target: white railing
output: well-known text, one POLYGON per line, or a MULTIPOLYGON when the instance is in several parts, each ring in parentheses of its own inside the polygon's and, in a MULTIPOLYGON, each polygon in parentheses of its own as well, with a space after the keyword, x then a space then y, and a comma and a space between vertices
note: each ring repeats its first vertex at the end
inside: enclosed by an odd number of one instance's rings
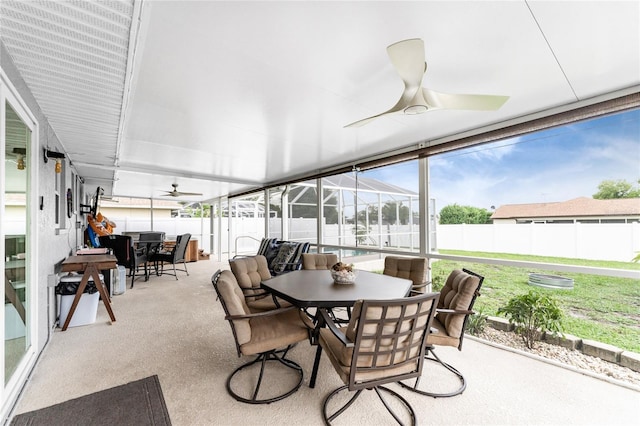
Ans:
MULTIPOLYGON (((244 240, 249 239, 256 242, 260 245, 261 240, 247 235, 242 235, 244 236, 239 236, 235 238, 234 249, 234 256, 241 254, 238 249, 238 243, 240 240, 244 240)), ((249 250, 244 250, 243 249, 242 254, 252 252, 249 250)), ((255 248, 252 254, 254 254, 257 252, 257 248, 255 248)))

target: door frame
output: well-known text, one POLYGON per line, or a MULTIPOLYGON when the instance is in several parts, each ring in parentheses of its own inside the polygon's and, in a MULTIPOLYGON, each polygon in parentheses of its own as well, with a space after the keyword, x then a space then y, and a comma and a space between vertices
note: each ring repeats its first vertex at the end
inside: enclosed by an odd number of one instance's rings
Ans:
MULTIPOLYGON (((39 341, 38 330, 39 306, 38 287, 39 275, 38 258, 38 222, 37 197, 39 185, 40 152, 39 145, 39 124, 36 118, 2 69, 0 67, 0 143, 3 147, 0 153, 0 160, 4 165, 5 155, 5 129, 6 103, 8 102, 16 113, 31 131, 31 140, 28 149, 29 154, 26 169, 28 173, 27 194, 26 228, 27 234, 26 247, 29 252, 26 265, 26 278, 30 283, 26 287, 28 304, 28 326, 26 330, 26 334, 30 344, 26 352, 6 386, 2 386, 0 392, 0 418, 6 419, 14 405, 36 362, 38 353, 39 341)), ((6 187, 4 172, 0 177, 0 191, 4 194, 0 199, 0 212, 5 210, 4 192, 6 187)), ((2 348, 0 375, 4 385, 4 343, 2 348)), ((4 341, 4 315, 0 315, 0 335, 4 341)), ((0 237, 4 240, 5 232, 0 220, 0 237)), ((0 249, 1 258, 5 259, 5 248, 3 243, 0 249)), ((0 291, 4 297, 4 285, 1 285, 0 291)), ((3 274, 1 279, 3 284, 5 279, 3 274)))

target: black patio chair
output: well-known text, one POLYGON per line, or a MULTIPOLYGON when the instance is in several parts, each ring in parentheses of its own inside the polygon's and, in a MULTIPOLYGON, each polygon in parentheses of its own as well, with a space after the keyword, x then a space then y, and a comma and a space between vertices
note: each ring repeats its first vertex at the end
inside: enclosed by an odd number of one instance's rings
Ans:
POLYGON ((150 261, 154 263, 154 268, 156 272, 156 275, 160 276, 163 274, 174 275, 177 281, 178 279, 177 271, 185 272, 188 277, 189 274, 186 263, 186 252, 189 241, 192 234, 186 233, 177 236, 175 246, 169 251, 164 251, 162 250, 154 254, 150 257, 150 261), (164 263, 168 263, 172 264, 172 272, 164 272, 164 263), (177 269, 175 265, 182 262, 184 269, 177 269))
POLYGON ((117 264, 129 269, 129 276, 131 276, 131 288, 133 288, 135 280, 139 266, 143 266, 145 281, 148 281, 149 275, 147 265, 148 258, 146 252, 146 247, 135 248, 132 236, 118 235, 107 235, 105 236, 99 236, 99 243, 101 247, 110 248, 117 259, 117 264))
POLYGON ((165 237, 165 232, 147 231, 149 232, 140 232, 138 240, 138 247, 146 246, 146 253, 149 258, 161 251, 162 247, 165 237))

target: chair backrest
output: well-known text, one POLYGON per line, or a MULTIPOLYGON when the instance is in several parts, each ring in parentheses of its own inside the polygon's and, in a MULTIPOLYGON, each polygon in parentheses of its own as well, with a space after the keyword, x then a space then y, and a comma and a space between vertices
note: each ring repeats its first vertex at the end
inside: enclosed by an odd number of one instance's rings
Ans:
POLYGON ((173 261, 176 262, 183 261, 185 258, 187 248, 191 235, 190 233, 185 233, 176 237, 176 243, 172 251, 173 261))
POLYGON ((148 232, 140 232, 138 240, 139 246, 146 243, 146 252, 148 255, 152 255, 158 252, 165 238, 165 232, 155 232, 152 231, 148 232))
POLYGON ((338 262, 338 256, 335 254, 322 254, 302 253, 302 268, 308 270, 329 270, 332 266, 338 262))
POLYGON ((131 236, 126 235, 108 235, 104 236, 99 236, 99 240, 100 246, 112 249, 113 253, 117 259, 117 264, 130 268, 134 260, 134 256, 135 254, 133 246, 133 240, 131 236))
POLYGON ((225 270, 218 270, 212 277, 212 283, 225 312, 225 318, 229 321, 236 344, 238 356, 241 355, 240 345, 251 341, 251 329, 249 319, 232 319, 229 317, 236 316, 246 315, 251 313, 245 301, 243 293, 238 284, 235 277, 231 271, 225 270))
POLYGON ((385 275, 412 280, 414 285, 423 284, 426 280, 428 268, 428 259, 417 257, 386 256, 383 273, 385 275))
MULTIPOLYGON (((466 269, 455 270, 450 273, 444 286, 440 292, 440 297, 438 303, 438 309, 448 309, 468 311, 472 310, 476 299, 480 294, 480 289, 483 283, 484 277, 466 269)), ((458 349, 461 348, 464 335, 464 329, 470 313, 464 314, 456 314, 437 312, 436 317, 440 323, 444 326, 447 333, 450 337, 459 339, 458 349)))
POLYGON ((244 258, 230 259, 229 262, 231 271, 240 287, 245 290, 245 296, 249 296, 258 293, 264 293, 260 288, 261 281, 269 279, 272 277, 270 273, 266 258, 261 255, 256 255, 257 256, 243 257, 244 258))
POLYGON ((140 232, 139 235, 138 241, 140 242, 153 241, 163 241, 165 238, 165 232, 146 231, 148 232, 140 232))
POLYGON ((438 293, 426 293, 415 296, 392 300, 359 300, 353 307, 352 316, 345 333, 348 340, 354 342, 349 374, 349 389, 354 390, 371 387, 386 383, 417 377, 421 374, 425 350, 425 342, 437 305, 438 293))

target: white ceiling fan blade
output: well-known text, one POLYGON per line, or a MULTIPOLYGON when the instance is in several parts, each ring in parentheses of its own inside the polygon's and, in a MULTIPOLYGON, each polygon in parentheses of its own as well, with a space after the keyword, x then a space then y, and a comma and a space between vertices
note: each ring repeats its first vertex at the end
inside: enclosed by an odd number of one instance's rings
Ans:
POLYGON ((438 92, 424 88, 423 93, 424 97, 430 109, 447 109, 476 110, 491 111, 499 109, 509 98, 509 96, 474 94, 451 94, 438 92))
POLYGON ((415 89, 421 86, 422 80, 426 70, 424 43, 421 39, 410 39, 395 43, 387 47, 387 52, 391 61, 405 84, 405 90, 415 89))
POLYGON ((167 196, 176 197, 183 196, 201 196, 204 194, 200 193, 185 192, 179 191, 177 190, 178 184, 174 183, 170 185, 174 188, 173 189, 172 191, 164 191, 164 192, 168 193, 163 196, 167 196))
POLYGON ((204 194, 200 193, 178 192, 167 192, 169 193, 163 195, 161 196, 170 197, 190 196, 201 196, 204 194))
POLYGON ((420 90, 422 79, 426 70, 426 66, 424 54, 424 42, 420 39, 410 39, 395 43, 387 47, 387 52, 392 63, 396 69, 404 83, 405 87, 403 92, 398 102, 389 110, 371 117, 366 118, 349 124, 343 127, 360 127, 384 115, 393 114, 399 112, 412 105, 411 101, 416 97, 420 90))
POLYGON ((184 192, 180 191, 176 194, 181 195, 198 196, 204 195, 202 193, 198 193, 184 192))
POLYGON ((357 121, 344 126, 344 128, 355 127, 360 127, 382 116, 396 113, 400 111, 404 108, 395 108, 398 106, 396 105, 397 106, 387 111, 367 118, 363 119, 357 121))
POLYGON ((343 127, 360 127, 383 115, 402 112, 407 115, 421 114, 433 109, 449 109, 470 110, 491 111, 499 109, 509 98, 509 96, 474 94, 457 94, 441 93, 428 89, 422 88, 422 80, 426 72, 427 66, 425 59, 424 42, 420 39, 408 39, 389 45, 387 51, 390 59, 404 83, 405 87, 399 101, 389 110, 383 113, 354 122, 343 127))

